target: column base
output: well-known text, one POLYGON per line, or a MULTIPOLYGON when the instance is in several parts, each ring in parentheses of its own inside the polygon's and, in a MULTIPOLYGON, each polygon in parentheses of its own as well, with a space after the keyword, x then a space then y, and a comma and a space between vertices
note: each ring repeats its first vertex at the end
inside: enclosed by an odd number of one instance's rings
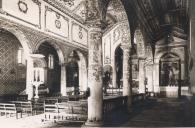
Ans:
POLYGON ((101 121, 97 121, 99 122, 95 121, 92 122, 90 121, 88 119, 82 127, 99 127, 103 126, 103 122, 101 121))

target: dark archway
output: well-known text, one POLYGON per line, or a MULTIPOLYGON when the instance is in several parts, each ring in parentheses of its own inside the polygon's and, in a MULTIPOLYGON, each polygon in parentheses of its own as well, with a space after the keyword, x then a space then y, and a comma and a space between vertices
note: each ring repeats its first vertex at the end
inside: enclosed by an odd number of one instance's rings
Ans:
POLYGON ((79 57, 76 51, 72 51, 69 56, 69 60, 68 60, 69 62, 66 67, 67 76, 66 74, 67 82, 67 87, 71 88, 73 89, 69 89, 76 92, 80 91, 79 90, 79 67, 78 63, 79 57))
POLYGON ((60 93, 61 83, 61 67, 59 57, 57 51, 50 43, 46 42, 43 43, 39 46, 38 51, 39 53, 44 55, 46 57, 44 58, 47 65, 47 81, 46 79, 45 83, 49 89, 49 93, 52 94, 56 94, 60 93))
POLYGON ((115 53, 115 63, 116 77, 116 84, 118 88, 121 88, 122 86, 123 70, 123 51, 120 46, 116 48, 115 53))

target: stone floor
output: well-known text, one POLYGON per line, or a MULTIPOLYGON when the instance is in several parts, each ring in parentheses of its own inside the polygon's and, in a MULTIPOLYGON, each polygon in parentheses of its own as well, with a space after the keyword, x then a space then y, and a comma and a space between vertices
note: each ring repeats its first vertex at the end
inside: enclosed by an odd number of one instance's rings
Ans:
MULTIPOLYGON (((135 104, 132 108, 132 112, 129 114, 121 109, 116 111, 111 114, 107 115, 104 124, 105 127, 177 127, 184 126, 182 127, 194 126, 195 128, 195 97, 187 98, 176 99, 160 98, 161 99, 152 98, 148 99, 143 102, 135 104)), ((11 117, 7 118, 5 116, 1 116, 0 119, 0 127, 3 128, 52 128, 73 127, 79 127, 84 123, 80 122, 76 123, 66 122, 61 122, 55 123, 51 121, 42 122, 42 118, 43 120, 45 115, 42 114, 34 116, 29 116, 25 115, 20 119, 16 119, 15 117, 11 117)))
POLYGON ((141 103, 139 103, 133 106, 132 111, 130 114, 124 113, 126 112, 119 111, 114 115, 110 115, 106 121, 105 126, 126 127, 191 127, 195 127, 195 97, 188 98, 186 97, 184 98, 178 99, 162 98, 158 99, 154 98, 147 99, 147 100, 141 103))

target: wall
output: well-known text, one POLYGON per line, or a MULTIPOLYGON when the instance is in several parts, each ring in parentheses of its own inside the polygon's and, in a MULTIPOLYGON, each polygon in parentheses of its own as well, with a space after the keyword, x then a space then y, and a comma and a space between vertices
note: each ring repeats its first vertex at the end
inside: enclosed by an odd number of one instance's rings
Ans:
POLYGON ((117 24, 116 24, 104 33, 102 40, 103 57, 103 66, 110 65, 112 67, 113 71, 113 79, 112 77, 113 83, 113 87, 116 87, 116 83, 113 81, 116 81, 115 60, 115 51, 118 46, 122 43, 122 38, 124 34, 124 33, 123 29, 126 24, 128 24, 128 21, 124 20, 126 21, 121 22, 117 24))
POLYGON ((23 64, 18 64, 17 58, 17 54, 20 43, 14 36, 9 33, 0 33, 0 95, 11 94, 18 94, 24 90, 25 90, 26 86, 26 82, 25 84, 26 78, 26 66, 23 64))
POLYGON ((63 40, 71 44, 78 45, 82 47, 87 47, 88 32, 87 27, 84 26, 81 22, 74 19, 75 18, 66 14, 61 10, 57 9, 48 3, 42 0, 27 0, 29 1, 21 0, 11 0, 13 1, 6 0, 2 0, 2 7, 0 11, 0 16, 26 26, 53 36, 63 40))

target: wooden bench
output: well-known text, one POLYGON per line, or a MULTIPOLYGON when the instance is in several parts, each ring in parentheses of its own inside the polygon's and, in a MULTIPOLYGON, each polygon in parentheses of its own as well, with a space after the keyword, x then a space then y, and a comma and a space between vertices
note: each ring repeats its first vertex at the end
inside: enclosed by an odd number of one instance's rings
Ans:
POLYGON ((33 115, 33 106, 31 102, 32 101, 26 101, 28 102, 22 101, 12 101, 12 103, 15 103, 17 107, 19 107, 22 111, 22 113, 24 113, 28 115, 33 115))
POLYGON ((44 108, 45 120, 52 120, 50 119, 54 120, 53 119, 55 120, 57 117, 58 113, 58 109, 56 103, 58 103, 58 99, 45 99, 44 104, 44 108))
POLYGON ((7 118, 7 114, 9 114, 11 118, 11 114, 16 114, 16 119, 18 119, 18 113, 21 113, 21 119, 22 117, 22 111, 19 106, 18 108, 16 105, 17 104, 11 103, 0 103, 0 114, 1 116, 3 112, 6 116, 7 118))
POLYGON ((78 122, 82 121, 80 122, 86 121, 87 117, 87 102, 85 101, 75 101, 77 102, 71 101, 67 101, 69 102, 61 103, 56 103, 57 105, 59 114, 58 115, 62 120, 65 119, 69 121, 77 122, 80 121, 78 122))

